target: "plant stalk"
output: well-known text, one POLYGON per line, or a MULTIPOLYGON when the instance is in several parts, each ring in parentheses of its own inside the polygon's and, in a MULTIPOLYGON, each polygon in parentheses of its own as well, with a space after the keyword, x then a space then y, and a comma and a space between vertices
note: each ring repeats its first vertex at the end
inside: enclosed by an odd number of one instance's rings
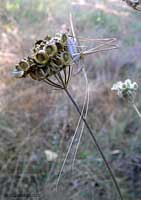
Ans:
POLYGON ((133 103, 133 107, 134 109, 137 113, 140 118, 141 118, 141 114, 136 105, 134 104, 136 103, 133 103))
POLYGON ((67 88, 64 88, 64 90, 67 95, 71 101, 72 103, 75 107, 80 116, 82 117, 82 119, 90 134, 94 143, 95 144, 97 149, 101 156, 107 168, 112 179, 118 193, 121 200, 124 200, 121 193, 120 188, 116 180, 114 173, 113 173, 111 168, 103 153, 101 148, 96 139, 92 131, 83 115, 81 116, 81 111, 80 110, 77 104, 70 93, 67 88))

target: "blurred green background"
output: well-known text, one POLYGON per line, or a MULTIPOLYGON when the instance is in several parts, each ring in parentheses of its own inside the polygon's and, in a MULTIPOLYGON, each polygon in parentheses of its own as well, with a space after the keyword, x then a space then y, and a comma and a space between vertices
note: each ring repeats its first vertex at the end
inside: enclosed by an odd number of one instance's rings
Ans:
MULTIPOLYGON (((58 191, 55 191, 55 186, 62 163, 75 130, 77 123, 79 117, 70 101, 66 96, 63 91, 56 91, 42 83, 31 80, 30 78, 17 80, 11 76, 11 72, 20 59, 30 54, 35 40, 41 39, 48 34, 53 35, 65 27, 70 28, 69 15, 71 11, 74 19, 75 27, 79 36, 90 38, 99 38, 116 37, 119 45, 119 49, 106 52, 102 52, 89 56, 85 59, 89 83, 90 97, 90 102, 87 120, 94 131, 105 155, 113 169, 125 200, 135 199, 141 200, 141 122, 132 107, 119 99, 111 91, 112 84, 117 81, 129 78, 137 83, 141 86, 140 82, 141 72, 141 14, 128 7, 124 2, 117 0, 58 0, 54 1, 50 0, 0 0, 0 169, 1 173, 0 182, 0 191, 1 199, 9 199, 6 196, 14 194, 29 194, 28 200, 32 195, 39 196, 41 200, 77 200, 114 200, 119 199, 109 175, 99 154, 93 144, 85 128, 75 163, 74 169, 71 168, 73 153, 78 140, 76 139, 59 184, 58 191), (53 159, 50 162, 45 152, 47 149, 58 156, 57 160, 53 159)), ((85 89, 85 80, 82 73, 72 77, 70 84, 70 90, 81 108, 83 104, 85 89)), ((136 100, 137 107, 141 110, 141 89, 139 88, 136 100)), ((97 44, 88 42, 83 44, 91 47, 97 44)))

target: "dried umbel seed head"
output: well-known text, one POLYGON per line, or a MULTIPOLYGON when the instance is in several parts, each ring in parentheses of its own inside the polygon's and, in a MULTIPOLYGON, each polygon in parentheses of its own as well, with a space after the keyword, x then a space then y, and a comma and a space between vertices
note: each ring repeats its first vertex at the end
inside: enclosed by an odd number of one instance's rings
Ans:
POLYGON ((141 4, 141 1, 139 0, 122 0, 124 1, 131 7, 134 9, 139 10, 141 10, 137 7, 141 4))
POLYGON ((128 79, 123 82, 120 81, 115 84, 112 85, 114 86, 110 89, 116 91, 118 96, 125 99, 129 101, 133 101, 135 97, 137 89, 138 89, 138 86, 136 82, 133 82, 129 79, 128 79))
MULTIPOLYGON (((52 85, 53 83, 48 78, 53 75, 55 75, 54 79, 59 71, 60 72, 67 67, 69 67, 70 62, 71 58, 70 54, 68 50, 67 43, 68 38, 67 34, 63 33, 58 33, 60 34, 56 34, 56 36, 52 38, 48 36, 46 37, 42 40, 37 40, 34 45, 32 52, 32 56, 30 57, 25 58, 20 61, 18 65, 16 65, 15 69, 13 72, 14 76, 18 78, 26 77, 28 74, 33 79, 38 81, 43 80, 48 80, 52 85)), ((65 74, 65 82, 67 79, 67 74, 65 74)), ((68 80, 69 78, 70 74, 69 76, 68 74, 68 80)))
POLYGON ((56 55, 57 53, 57 47, 55 43, 50 43, 44 46, 44 50, 48 57, 52 57, 56 55))
POLYGON ((33 55, 35 56, 33 56, 35 60, 38 64, 45 64, 49 61, 49 57, 48 56, 45 52, 44 50, 40 50, 35 54, 33 55))

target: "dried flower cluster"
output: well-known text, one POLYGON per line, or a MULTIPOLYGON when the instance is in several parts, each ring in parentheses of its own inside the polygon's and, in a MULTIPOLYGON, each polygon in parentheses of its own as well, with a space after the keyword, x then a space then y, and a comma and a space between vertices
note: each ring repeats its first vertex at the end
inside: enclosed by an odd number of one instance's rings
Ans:
POLYGON ((141 10, 140 8, 139 8, 141 3, 140 0, 122 0, 125 1, 127 4, 128 5, 131 7, 136 10, 141 10))
POLYGON ((112 85, 114 86, 110 89, 116 91, 117 91, 117 95, 120 97, 125 99, 129 101, 133 101, 136 94, 136 92, 138 88, 138 84, 135 82, 133 82, 129 79, 128 79, 123 82, 120 81, 112 85))
POLYGON ((41 40, 36 41, 32 50, 32 55, 29 57, 23 59, 16 65, 14 70, 13 73, 15 77, 20 78, 27 77, 25 76, 30 75, 31 78, 35 80, 44 80, 60 71, 70 65, 71 57, 69 53, 67 45, 67 41, 69 37, 66 33, 58 33, 53 37, 48 36, 41 40))

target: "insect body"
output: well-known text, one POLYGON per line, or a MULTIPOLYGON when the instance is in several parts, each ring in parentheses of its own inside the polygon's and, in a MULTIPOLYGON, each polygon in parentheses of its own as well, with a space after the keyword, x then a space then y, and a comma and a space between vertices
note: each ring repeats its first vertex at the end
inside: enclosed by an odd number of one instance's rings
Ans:
POLYGON ((76 45, 76 41, 75 38, 71 37, 68 37, 67 44, 68 50, 70 54, 72 59, 75 59, 75 55, 78 53, 76 45))

